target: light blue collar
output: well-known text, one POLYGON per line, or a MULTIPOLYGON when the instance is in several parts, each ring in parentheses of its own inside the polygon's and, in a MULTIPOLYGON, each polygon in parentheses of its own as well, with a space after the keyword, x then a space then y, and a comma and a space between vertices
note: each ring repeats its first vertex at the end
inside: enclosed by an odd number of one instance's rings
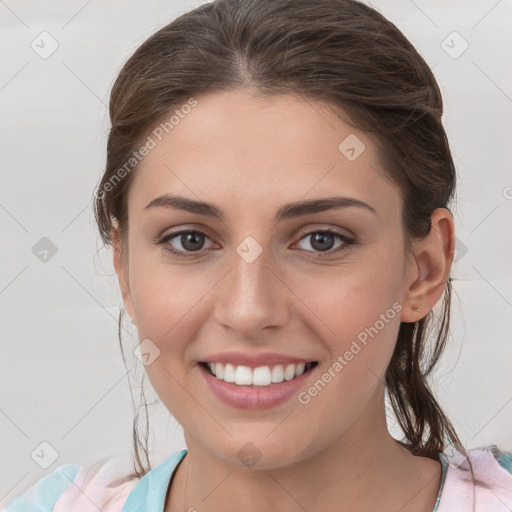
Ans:
POLYGON ((129 495, 123 507, 121 512, 145 512, 149 511, 156 512, 164 512, 164 507, 167 490, 174 471, 179 463, 187 453, 187 449, 182 449, 160 464, 151 470, 140 479, 129 495))
MULTIPOLYGON (((179 463, 187 453, 187 449, 182 449, 154 468, 141 478, 130 494, 121 512, 145 512, 149 511, 156 512, 164 512, 164 507, 167 490, 175 469, 179 463)), ((433 512, 437 512, 447 469, 447 461, 442 454, 440 458, 442 466, 442 471, 441 484, 433 512)))

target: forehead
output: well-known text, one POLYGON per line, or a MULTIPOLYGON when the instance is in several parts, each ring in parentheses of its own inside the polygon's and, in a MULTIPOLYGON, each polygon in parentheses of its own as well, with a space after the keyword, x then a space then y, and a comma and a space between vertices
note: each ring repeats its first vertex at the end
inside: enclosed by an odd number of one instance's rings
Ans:
POLYGON ((262 96, 248 90, 237 90, 195 97, 197 104, 180 112, 179 106, 169 113, 169 120, 175 112, 172 123, 152 132, 153 147, 142 160, 130 189, 129 210, 141 211, 154 197, 167 193, 178 194, 222 205, 229 208, 237 204, 253 207, 253 213, 259 208, 271 208, 273 213, 281 204, 305 198, 314 198, 340 194, 378 205, 384 215, 396 209, 399 196, 396 188, 383 173, 376 147, 364 132, 358 130, 338 117, 329 105, 295 94, 285 94, 274 96, 262 96))

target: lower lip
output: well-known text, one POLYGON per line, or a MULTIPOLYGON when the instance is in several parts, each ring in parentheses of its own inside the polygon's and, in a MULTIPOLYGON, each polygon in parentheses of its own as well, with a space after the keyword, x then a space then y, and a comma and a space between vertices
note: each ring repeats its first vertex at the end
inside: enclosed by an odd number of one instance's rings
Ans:
POLYGON ((298 392, 317 365, 301 375, 289 381, 285 381, 267 386, 240 386, 233 383, 229 383, 217 378, 212 375, 199 363, 198 366, 205 379, 208 386, 215 396, 223 402, 233 407, 244 409, 264 409, 276 406, 284 402, 298 392))

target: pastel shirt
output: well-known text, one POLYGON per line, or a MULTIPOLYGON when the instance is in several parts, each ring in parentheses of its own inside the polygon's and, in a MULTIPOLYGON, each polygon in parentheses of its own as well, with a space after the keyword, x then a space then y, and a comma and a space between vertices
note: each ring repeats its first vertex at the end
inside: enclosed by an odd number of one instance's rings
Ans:
MULTIPOLYGON (((128 474, 111 459, 103 459, 89 466, 79 466, 75 464, 66 464, 60 466, 10 502, 4 512, 98 512, 163 512, 167 491, 176 468, 188 452, 183 448, 152 469, 140 479, 133 474, 128 474)), ((440 456, 442 467, 441 483, 433 512, 510 512, 512 508, 512 453, 500 452, 494 446, 468 451, 469 459, 458 453, 440 456), (470 464, 474 474, 473 479, 470 464)))

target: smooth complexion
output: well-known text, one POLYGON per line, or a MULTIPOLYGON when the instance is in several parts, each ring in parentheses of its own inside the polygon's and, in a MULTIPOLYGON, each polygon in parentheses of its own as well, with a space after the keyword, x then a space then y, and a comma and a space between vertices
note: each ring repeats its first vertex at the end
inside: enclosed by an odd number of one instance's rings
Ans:
POLYGON ((386 426, 383 381, 401 321, 414 322, 425 316, 443 294, 454 251, 453 217, 445 208, 433 212, 431 233, 426 239, 413 241, 414 254, 406 254, 400 191, 382 170, 373 140, 340 119, 329 106, 294 94, 262 97, 248 89, 198 96, 198 105, 143 160, 128 194, 129 229, 125 257, 116 239, 114 261, 126 309, 142 340, 149 338, 162 352, 145 370, 159 397, 183 428, 189 453, 176 470, 164 511, 271 511, 432 511, 440 482, 440 463, 412 455, 391 437, 386 426), (299 403, 296 396, 275 407, 245 411, 221 402, 207 387, 198 363, 210 355, 235 349, 250 353, 273 352, 319 361, 302 388, 306 389, 347 350, 359 333, 375 323, 395 302, 403 305, 401 310, 307 406, 299 403), (277 212, 289 203, 341 196, 365 203, 275 219, 277 212), (160 205, 147 206, 165 193, 215 205, 222 217, 160 205), (355 161, 349 161, 338 149, 340 142, 354 133, 367 147, 355 161), (251 264, 243 260, 235 250, 250 235, 263 250, 251 264), (326 253, 315 240, 314 234, 327 228, 354 242, 350 244, 335 237, 326 253), (248 468, 236 454, 249 442, 262 454, 256 465, 248 468), (184 228, 204 233, 188 245, 180 235, 160 245, 156 240, 184 228), (181 258, 167 249, 190 254, 181 258))

